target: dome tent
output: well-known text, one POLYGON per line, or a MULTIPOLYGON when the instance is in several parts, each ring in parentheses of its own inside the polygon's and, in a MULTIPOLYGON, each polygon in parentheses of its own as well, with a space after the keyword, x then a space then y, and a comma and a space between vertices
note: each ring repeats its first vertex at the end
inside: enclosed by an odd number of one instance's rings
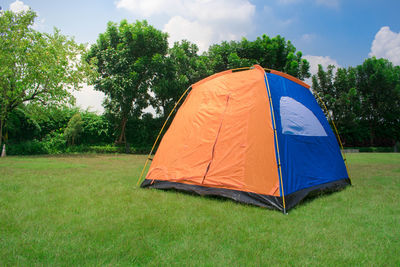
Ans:
POLYGON ((181 190, 201 195, 214 195, 229 198, 239 202, 277 209, 285 212, 292 208, 309 194, 325 190, 337 190, 351 184, 341 152, 335 136, 327 120, 307 84, 289 75, 273 70, 266 71, 261 67, 256 65, 250 69, 238 71, 229 70, 215 74, 192 85, 192 89, 181 106, 161 142, 141 187, 181 190))

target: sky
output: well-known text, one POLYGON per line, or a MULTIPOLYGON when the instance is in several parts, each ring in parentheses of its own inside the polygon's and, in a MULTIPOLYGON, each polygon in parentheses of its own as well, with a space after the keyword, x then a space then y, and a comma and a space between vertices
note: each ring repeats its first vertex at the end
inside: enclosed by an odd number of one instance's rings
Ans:
MULTIPOLYGON (((201 0, 82 0, 78 1, 44 0, 1 0, 0 5, 3 10, 21 11, 31 7, 38 15, 34 27, 38 31, 51 32, 54 27, 60 29, 62 34, 74 37, 77 42, 91 44, 95 43, 100 33, 104 32, 108 21, 119 22, 123 19, 133 22, 145 19, 152 25, 169 34, 169 43, 186 39, 197 44, 201 52, 207 50, 210 45, 226 40, 239 40, 244 37, 251 41, 264 34, 271 36, 280 35, 291 41, 295 46, 311 64, 310 73, 315 73, 319 63, 325 67, 331 64, 341 67, 358 66, 368 57, 387 58, 396 65, 400 65, 400 0, 201 0)), ((80 92, 74 93, 78 106, 99 112, 103 111, 101 104, 104 95, 86 84, 80 92)))

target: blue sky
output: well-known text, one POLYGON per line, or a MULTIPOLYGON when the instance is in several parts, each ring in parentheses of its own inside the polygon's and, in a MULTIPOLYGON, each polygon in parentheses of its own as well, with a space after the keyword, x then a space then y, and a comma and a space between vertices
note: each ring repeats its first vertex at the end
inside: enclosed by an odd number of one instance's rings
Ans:
MULTIPOLYGON (((224 40, 238 40, 243 37, 252 40, 263 34, 271 36, 280 35, 291 41, 311 63, 313 73, 318 63, 324 65, 333 64, 344 67, 361 64, 366 58, 373 55, 387 58, 395 64, 400 66, 400 0, 394 0, 266 0, 121 0, 99 1, 90 0, 50 1, 46 0, 26 1, 5 0, 0 4, 3 9, 23 9, 28 6, 38 13, 35 28, 41 31, 51 31, 53 27, 59 28, 64 35, 75 36, 76 41, 90 44, 95 42, 99 33, 104 32, 108 21, 118 22, 125 18, 132 22, 138 19, 147 19, 149 23, 160 29, 169 33, 171 42, 186 39, 196 43, 203 52, 211 44, 224 40)), ((86 87, 86 96, 77 96, 77 102, 93 101, 102 97, 86 87)), ((100 109, 98 100, 93 106, 95 111, 100 109)))

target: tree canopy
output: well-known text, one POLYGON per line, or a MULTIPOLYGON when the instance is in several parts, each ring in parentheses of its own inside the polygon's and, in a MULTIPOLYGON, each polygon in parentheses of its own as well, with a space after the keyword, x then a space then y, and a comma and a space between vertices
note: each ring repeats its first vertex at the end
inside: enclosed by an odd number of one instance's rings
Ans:
POLYGON ((344 138, 347 145, 393 145, 396 141, 400 140, 400 66, 395 66, 386 59, 377 59, 374 57, 366 59, 360 66, 345 68, 338 68, 334 75, 335 66, 329 66, 325 72, 320 65, 317 74, 313 76, 313 90, 317 91, 332 115, 334 120, 338 127, 339 132, 344 138))
POLYGON ((250 41, 244 38, 240 41, 223 42, 219 44, 212 45, 208 50, 207 54, 211 62, 210 66, 214 73, 229 69, 250 66, 258 64, 266 68, 273 69, 287 73, 302 80, 311 76, 309 69, 309 65, 308 61, 302 58, 302 54, 299 50, 296 54, 296 49, 290 41, 286 41, 284 37, 278 36, 271 38, 265 34, 253 41, 250 41))
POLYGON ((91 62, 98 75, 91 80, 95 89, 105 93, 106 97, 104 104, 107 112, 112 113, 118 122, 119 136, 116 143, 126 143, 126 138, 125 130, 129 116, 138 117, 142 114, 142 110, 148 106, 149 97, 149 88, 154 80, 156 75, 155 71, 160 60, 166 53, 168 47, 167 34, 160 31, 151 26, 145 21, 141 21, 131 24, 124 20, 118 25, 112 22, 108 23, 105 33, 100 34, 96 44, 92 45, 86 59, 91 62))
POLYGON ((175 42, 172 48, 168 49, 168 54, 164 57, 160 57, 157 66, 157 73, 156 78, 151 88, 154 95, 151 100, 151 103, 155 110, 164 117, 169 113, 175 104, 187 88, 192 84, 211 74, 210 70, 207 67, 208 61, 206 57, 198 55, 198 46, 186 40, 182 40, 181 42, 175 42))
POLYGON ((80 60, 80 56, 84 50, 84 46, 76 44, 74 40, 62 35, 59 30, 55 29, 53 33, 42 33, 37 31, 32 28, 36 13, 31 10, 24 12, 14 13, 10 11, 3 12, 0 16, 0 96, 0 142, 1 144, 4 129, 8 116, 14 109, 23 104, 56 105, 64 103, 73 103, 74 99, 69 89, 78 89, 80 84, 85 78, 85 68, 86 64, 80 60))

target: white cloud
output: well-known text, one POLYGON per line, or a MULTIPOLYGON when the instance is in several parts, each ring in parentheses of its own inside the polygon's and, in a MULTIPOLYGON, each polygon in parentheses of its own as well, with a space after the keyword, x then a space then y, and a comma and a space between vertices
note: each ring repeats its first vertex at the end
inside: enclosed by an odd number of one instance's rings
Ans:
POLYGON ((305 58, 310 64, 310 71, 312 75, 316 74, 318 71, 318 66, 320 63, 325 70, 326 70, 329 65, 333 65, 337 67, 335 68, 341 67, 337 62, 337 61, 333 59, 328 56, 320 56, 306 55, 302 57, 305 58))
POLYGON ((75 96, 76 100, 76 105, 81 108, 84 109, 88 109, 95 112, 99 113, 103 113, 104 109, 101 105, 105 96, 104 93, 103 93, 99 91, 95 91, 92 86, 85 84, 84 84, 80 91, 74 91, 71 93, 75 96))
POLYGON ((171 18, 167 24, 164 27, 163 31, 168 32, 170 36, 169 41, 170 45, 173 45, 174 42, 184 39, 190 40, 198 45, 200 51, 204 51, 207 50, 209 45, 210 45, 209 40, 214 39, 213 34, 213 30, 208 26, 201 25, 198 21, 190 21, 180 16, 176 16, 171 18))
MULTIPOLYGON (((310 64, 310 71, 311 75, 317 74, 318 70, 318 66, 320 63, 326 72, 328 65, 333 65, 337 67, 333 70, 334 75, 336 72, 337 68, 341 67, 337 62, 337 61, 333 59, 328 56, 318 56, 308 55, 304 55, 303 58, 307 60, 310 64)), ((312 84, 312 77, 305 79, 305 82, 310 85, 312 84)))
POLYGON ((379 30, 375 36, 375 38, 372 43, 371 51, 368 56, 374 56, 378 58, 385 58, 389 60, 396 65, 400 65, 400 33, 392 32, 388 26, 384 26, 379 30))
POLYGON ((186 39, 199 45, 200 52, 205 51, 211 44, 225 40, 236 40, 246 35, 253 27, 252 22, 255 12, 255 6, 247 0, 172 0, 168 1, 158 0, 119 0, 115 3, 117 8, 124 9, 139 17, 148 18, 154 16, 165 16, 169 19, 162 29, 170 34, 170 46, 175 41, 186 39))
POLYGON ((9 9, 11 11, 15 13, 27 11, 31 8, 30 7, 22 2, 23 1, 16 0, 16 1, 10 4, 9 9))

